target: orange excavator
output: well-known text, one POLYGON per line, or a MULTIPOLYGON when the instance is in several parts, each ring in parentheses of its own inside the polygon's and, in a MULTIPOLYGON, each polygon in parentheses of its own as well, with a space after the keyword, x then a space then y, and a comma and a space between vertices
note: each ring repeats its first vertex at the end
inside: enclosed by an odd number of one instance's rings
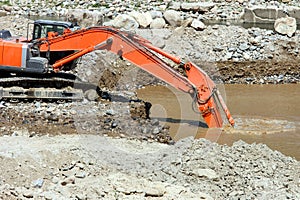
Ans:
POLYGON ((137 35, 115 29, 111 27, 93 27, 82 29, 68 22, 61 22, 46 20, 38 20, 33 23, 33 30, 32 37, 30 40, 27 32, 27 38, 12 37, 9 31, 5 30, 0 31, 0 99, 25 99, 36 98, 40 99, 44 98, 49 99, 78 99, 82 98, 82 88, 89 87, 84 83, 76 81, 71 73, 62 73, 71 69, 76 65, 76 60, 87 53, 97 50, 106 50, 114 53, 153 75, 179 90, 189 93, 196 103, 198 108, 209 127, 222 127, 223 123, 221 112, 225 113, 228 121, 233 126, 234 122, 215 84, 204 71, 191 62, 184 62, 179 58, 168 53, 154 46, 147 40, 137 35), (181 74, 173 68, 169 62, 172 62, 184 69, 185 74, 181 74), (78 89, 67 87, 73 84, 83 87, 78 89))

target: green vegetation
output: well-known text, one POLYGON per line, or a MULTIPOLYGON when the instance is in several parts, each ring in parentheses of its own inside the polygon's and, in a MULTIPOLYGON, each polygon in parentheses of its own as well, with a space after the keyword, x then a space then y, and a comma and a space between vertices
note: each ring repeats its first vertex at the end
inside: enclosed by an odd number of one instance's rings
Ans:
POLYGON ((91 6, 94 8, 98 8, 102 5, 100 3, 96 3, 91 6))
POLYGON ((3 0, 5 1, 0 1, 0 6, 4 5, 8 5, 11 6, 11 4, 9 0, 3 0))

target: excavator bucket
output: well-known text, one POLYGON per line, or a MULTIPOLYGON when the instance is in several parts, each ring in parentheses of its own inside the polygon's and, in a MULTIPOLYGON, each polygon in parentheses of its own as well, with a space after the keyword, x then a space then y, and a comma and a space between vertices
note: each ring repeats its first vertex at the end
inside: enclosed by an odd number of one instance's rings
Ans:
POLYGON ((223 120, 221 114, 222 110, 225 114, 229 123, 234 127, 234 121, 223 99, 218 90, 216 85, 205 72, 194 64, 190 62, 187 62, 184 67, 189 81, 193 84, 195 88, 193 92, 195 102, 197 102, 198 108, 207 124, 211 128, 217 127, 218 128, 223 126, 223 120))

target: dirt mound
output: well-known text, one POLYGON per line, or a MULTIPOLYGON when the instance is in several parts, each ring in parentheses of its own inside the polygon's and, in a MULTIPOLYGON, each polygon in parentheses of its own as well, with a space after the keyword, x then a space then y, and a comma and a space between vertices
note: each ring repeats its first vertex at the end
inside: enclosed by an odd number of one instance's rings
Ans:
POLYGON ((111 71, 107 69, 105 70, 104 70, 100 78, 99 79, 98 86, 101 88, 105 88, 109 90, 111 90, 115 88, 116 87, 119 80, 121 76, 121 75, 111 71))
POLYGON ((140 119, 138 118, 145 119, 150 119, 150 110, 151 106, 152 106, 150 102, 143 102, 145 101, 136 102, 132 101, 130 104, 130 113, 132 118, 135 119, 140 119))

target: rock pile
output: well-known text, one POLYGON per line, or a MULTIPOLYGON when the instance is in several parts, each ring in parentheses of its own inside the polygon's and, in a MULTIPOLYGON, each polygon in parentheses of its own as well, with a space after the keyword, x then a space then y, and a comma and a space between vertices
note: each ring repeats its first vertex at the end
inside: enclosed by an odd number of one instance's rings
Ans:
POLYGON ((170 146, 156 143, 124 139, 114 139, 88 135, 67 135, 51 137, 5 137, 1 139, 0 144, 1 175, 0 198, 5 199, 24 199, 31 198, 58 199, 62 198, 75 199, 180 199, 246 199, 250 198, 265 199, 300 199, 299 186, 299 178, 300 166, 299 162, 276 151, 270 150, 266 145, 258 144, 247 144, 243 142, 237 142, 231 147, 216 144, 203 139, 192 141, 191 137, 170 146))
MULTIPOLYGON (((131 27, 133 24, 138 25, 143 28, 148 27, 164 27, 166 24, 180 26, 183 20, 194 19, 192 20, 219 19, 239 19, 243 16, 245 6, 246 8, 245 13, 251 13, 244 15, 244 19, 250 20, 251 17, 247 17, 253 12, 247 8, 259 6, 263 8, 279 8, 283 10, 287 7, 294 12, 293 8, 296 8, 300 6, 298 0, 293 0, 288 2, 278 1, 270 1, 262 0, 258 1, 248 0, 230 0, 224 1, 216 0, 212 0, 208 2, 190 1, 186 2, 178 1, 142 1, 138 0, 116 1, 89 1, 85 0, 79 1, 69 1, 36 1, 32 2, 26 1, 10 1, 10 3, 2 5, 2 9, 0 16, 11 15, 47 16, 52 16, 67 17, 74 20, 75 19, 82 24, 89 25, 97 25, 101 24, 108 19, 114 19, 108 24, 114 24, 118 28, 120 22, 130 21, 131 27)), ((262 10, 263 14, 266 11, 262 10)))
POLYGON ((133 101, 118 102, 116 98, 113 102, 90 102, 86 101, 57 104, 58 103, 41 102, 31 103, 33 102, 13 104, 1 102, 1 115, 0 117, 2 125, 1 130, 1 135, 13 135, 17 136, 26 133, 25 136, 30 137, 37 135, 55 135, 77 133, 86 133, 102 135, 111 135, 117 137, 128 137, 153 140, 169 143, 173 141, 168 134, 168 127, 160 125, 158 121, 149 119, 149 102, 133 101))
POLYGON ((21 36, 26 37, 27 31, 27 24, 33 21, 26 18, 18 16, 3 16, 5 17, 1 17, 0 23, 1 29, 6 29, 10 31, 13 36, 21 36))

